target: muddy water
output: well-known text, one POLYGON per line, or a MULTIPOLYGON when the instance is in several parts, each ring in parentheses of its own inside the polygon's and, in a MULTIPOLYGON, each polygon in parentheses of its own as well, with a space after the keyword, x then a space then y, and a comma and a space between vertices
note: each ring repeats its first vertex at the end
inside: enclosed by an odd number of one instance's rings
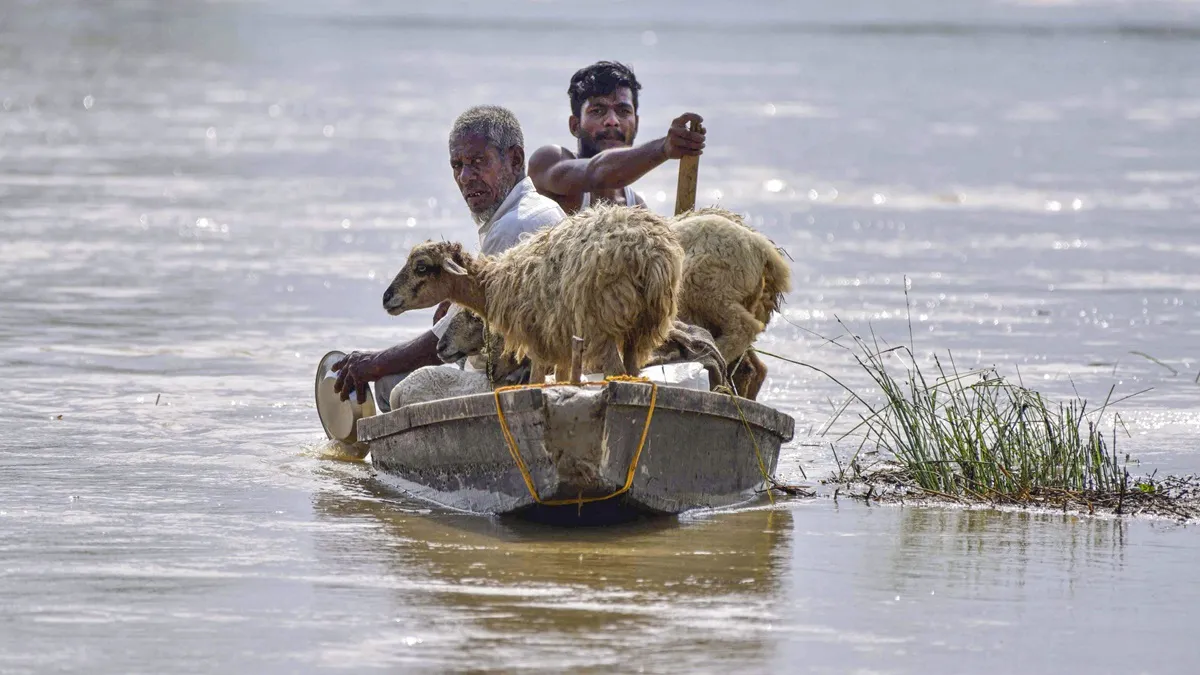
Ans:
MULTIPOLYGON (((422 9, 392 3, 27 1, 0 3, 0 615, 0 672, 241 672, 515 670, 874 672, 1194 672, 1199 539, 1193 527, 1062 515, 874 507, 814 498, 608 530, 574 532, 440 513, 378 489, 367 466, 324 459, 310 388, 313 364, 327 349, 379 348, 422 331, 430 317, 387 318, 378 298, 409 246, 425 238, 474 236, 443 157, 446 127, 466 105, 495 101, 517 111, 530 144, 567 141, 565 81, 576 66, 612 56, 633 62, 643 80, 642 138, 654 137, 684 108, 705 114, 711 145, 701 164, 701 198, 743 210, 795 257, 796 289, 763 346, 824 368, 852 386, 864 385, 845 351, 819 338, 872 329, 892 343, 909 339, 903 280, 909 278, 913 341, 922 357, 950 350, 961 365, 995 365, 1052 394, 1152 391, 1122 404, 1130 436, 1118 440, 1148 471, 1197 472, 1200 208, 1200 16, 1192 2, 964 3, 738 3, 574 4, 452 2, 422 9)), ((797 417, 799 434, 780 460, 785 479, 827 475, 834 462, 821 428, 841 390, 810 370, 774 362, 765 400, 797 417)), ((665 168, 638 183, 654 208, 669 209, 675 177, 665 168)))

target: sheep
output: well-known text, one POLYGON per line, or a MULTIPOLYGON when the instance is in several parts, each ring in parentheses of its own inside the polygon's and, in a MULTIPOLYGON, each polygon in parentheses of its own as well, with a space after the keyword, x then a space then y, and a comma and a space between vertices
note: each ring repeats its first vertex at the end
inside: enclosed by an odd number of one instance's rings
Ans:
POLYGON ((784 294, 790 290, 790 270, 779 249, 768 239, 745 224, 740 216, 724 209, 710 207, 680 214, 670 224, 685 252, 684 268, 679 297, 678 318, 682 321, 707 328, 715 338, 722 355, 735 369, 730 375, 738 392, 750 400, 755 398, 766 376, 766 366, 749 348, 782 304, 784 294))
MULTIPOLYGON (((660 365, 685 361, 698 361, 706 368, 712 387, 727 385, 727 364, 717 349, 710 333, 702 328, 674 321, 666 341, 655 349, 646 366, 660 365)), ((483 319, 469 310, 463 310, 451 319, 444 334, 438 341, 438 356, 443 362, 452 363, 465 357, 473 359, 484 352, 485 339, 483 319)), ((497 333, 489 332, 487 343, 493 357, 489 379, 494 384, 506 383, 514 379, 509 376, 523 365, 505 353, 504 338, 497 333)))
MULTIPOLYGON (((439 340, 437 346, 438 357, 445 363, 453 363, 465 358, 471 359, 472 364, 478 367, 477 358, 485 352, 485 325, 483 319, 477 314, 468 309, 461 309, 448 323, 445 332, 439 340)), ((520 375, 517 371, 529 365, 528 358, 518 362, 511 353, 506 353, 502 336, 492 330, 487 337, 487 350, 491 358, 484 361, 483 368, 492 384, 506 383, 520 375)))
POLYGON ((572 335, 584 338, 583 368, 602 369, 606 375, 637 374, 655 347, 665 340, 676 314, 684 253, 666 220, 645 208, 603 205, 583 210, 550 228, 543 228, 496 256, 470 255, 457 242, 426 242, 413 247, 405 264, 384 293, 383 307, 391 315, 428 307, 447 299, 480 313, 506 340, 506 349, 519 359, 528 356, 532 363, 531 379, 537 383, 553 367, 559 380, 566 379, 570 369, 572 335))
POLYGON ((446 398, 486 393, 492 390, 487 378, 481 373, 442 366, 427 366, 415 370, 393 387, 389 394, 390 409, 394 411, 408 405, 446 398))
MULTIPOLYGON (((718 337, 716 343, 726 361, 734 366, 729 376, 737 392, 749 399, 755 399, 766 377, 766 366, 749 347, 781 305, 783 294, 790 288, 790 272, 779 251, 770 240, 748 227, 738 215, 722 209, 712 207, 682 214, 672 222, 672 229, 679 235, 685 254, 679 300, 679 317, 666 341, 655 349, 652 363, 664 363, 681 358, 687 324, 699 325, 718 337)), ((464 312, 439 343, 439 350, 453 343, 457 348, 442 359, 453 360, 483 351, 482 319, 468 315, 464 312)), ((503 374, 516 367, 515 361, 509 359, 493 363, 503 374)), ((496 355, 504 352, 504 340, 494 331, 492 339, 496 355)), ((725 380, 723 375, 711 378, 714 383, 725 380)))

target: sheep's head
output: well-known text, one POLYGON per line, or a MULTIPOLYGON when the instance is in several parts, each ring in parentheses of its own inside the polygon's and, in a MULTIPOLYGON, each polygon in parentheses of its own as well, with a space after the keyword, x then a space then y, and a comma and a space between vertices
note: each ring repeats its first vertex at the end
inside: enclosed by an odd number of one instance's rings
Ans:
POLYGON ((466 255, 458 242, 424 242, 413 248, 404 266, 395 277, 383 295, 383 307, 390 315, 399 315, 406 311, 431 307, 449 298, 455 278, 469 276, 465 265, 466 255))
POLYGON ((445 332, 438 342, 437 351, 438 356, 443 362, 450 363, 456 362, 463 358, 481 353, 484 346, 484 322, 476 313, 463 309, 450 319, 445 332))
POLYGON ((479 315, 463 307, 449 322, 445 332, 438 342, 437 353, 440 360, 447 363, 454 363, 463 358, 471 358, 472 367, 485 370, 490 381, 496 384, 505 383, 516 384, 528 381, 529 372, 529 360, 516 361, 513 355, 504 353, 504 339, 493 331, 488 337, 490 359, 483 358, 485 340, 484 321, 479 315))

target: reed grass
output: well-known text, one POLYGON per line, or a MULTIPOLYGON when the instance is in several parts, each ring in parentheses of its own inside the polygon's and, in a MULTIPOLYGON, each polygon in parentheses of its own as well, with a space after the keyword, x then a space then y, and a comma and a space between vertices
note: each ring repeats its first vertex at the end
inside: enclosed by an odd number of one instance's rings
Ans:
POLYGON ((853 349, 832 339, 828 341, 850 350, 856 362, 879 392, 865 396, 819 368, 760 350, 764 354, 803 365, 830 378, 849 394, 823 429, 828 430, 853 402, 859 403, 858 422, 832 444, 838 469, 831 483, 867 485, 866 498, 911 495, 914 490, 927 497, 958 502, 1075 507, 1092 512, 1099 508, 1119 513, 1141 510, 1187 519, 1197 517, 1198 481, 1193 477, 1156 480, 1152 477, 1133 478, 1128 469, 1130 460, 1117 452, 1118 431, 1125 427, 1112 407, 1149 389, 1113 400, 1114 387, 1099 406, 1090 406, 1082 397, 1054 403, 1022 383, 1018 369, 1016 383, 1005 378, 993 367, 961 370, 949 352, 921 370, 913 346, 910 320, 908 345, 884 346, 873 332, 867 340, 848 331, 856 345, 853 349), (849 437, 860 440, 852 456, 844 463, 835 448, 849 437))
POLYGON ((1111 405, 1112 389, 1103 404, 1092 410, 1082 398, 1054 404, 1035 391, 1005 379, 993 368, 960 371, 950 354, 945 361, 935 356, 931 373, 921 371, 909 346, 880 349, 877 342, 867 343, 858 338, 862 350, 854 357, 883 395, 877 404, 859 397, 866 410, 850 434, 860 430, 864 439, 858 450, 869 444, 889 451, 911 482, 930 494, 1000 501, 1023 501, 1048 490, 1081 493, 1124 493, 1131 488, 1130 474, 1115 447, 1120 418, 1114 415, 1109 432, 1099 425, 1111 405), (902 371, 896 375, 887 366, 894 359, 902 371))

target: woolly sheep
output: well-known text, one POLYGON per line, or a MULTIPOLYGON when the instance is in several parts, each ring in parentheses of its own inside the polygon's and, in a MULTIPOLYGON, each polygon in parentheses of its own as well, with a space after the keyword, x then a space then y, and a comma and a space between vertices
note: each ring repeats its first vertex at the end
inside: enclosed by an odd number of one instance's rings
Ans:
POLYGON ((427 242, 414 247, 403 267, 385 292, 382 305, 392 315, 428 307, 447 299, 480 313, 506 340, 506 348, 518 358, 531 358, 533 382, 555 367, 558 380, 569 374, 572 336, 584 338, 584 369, 598 369, 609 375, 638 373, 655 347, 665 340, 675 317, 684 253, 666 220, 644 208, 605 205, 583 210, 552 227, 540 230, 496 256, 471 255, 454 242, 427 242))
POLYGON ((749 349, 782 303, 783 295, 790 290, 790 270, 779 249, 766 237, 750 228, 737 214, 714 206, 677 215, 671 225, 686 253, 679 297, 678 318, 684 322, 704 327, 712 333, 723 357, 731 364, 738 364, 731 375, 738 393, 754 400, 766 376, 766 365, 749 349))
MULTIPOLYGON (((675 322, 674 332, 655 350, 653 361, 659 363, 670 362, 672 350, 678 353, 687 323, 703 327, 719 338, 716 342, 724 358, 736 367, 729 375, 737 392, 749 399, 755 399, 766 377, 766 366, 749 347, 781 305, 783 293, 790 289, 790 272, 779 251, 770 240, 747 226, 737 214, 714 207, 679 215, 671 225, 684 246, 685 255, 679 299, 679 316, 685 323, 675 322)), ((439 344, 439 349, 454 342, 457 356, 477 354, 482 350, 482 319, 463 311, 439 344)), ((504 340, 493 331, 494 353, 503 353, 504 340)), ((495 363, 503 373, 516 366, 515 360, 495 363)))
MULTIPOLYGON (((699 361, 708 372, 711 385, 715 387, 727 384, 727 364, 720 354, 711 335, 707 330, 675 320, 666 340, 654 350, 646 366, 661 365, 686 361, 699 361)), ((456 362, 463 358, 476 358, 484 352, 484 320, 473 312, 464 309, 451 319, 444 334, 438 342, 438 354, 440 359, 448 363, 456 362)), ((509 375, 521 366, 510 355, 493 356, 492 373, 488 378, 495 384, 511 382, 509 375)), ((488 348, 493 355, 500 355, 505 353, 503 336, 491 331, 488 348)))

